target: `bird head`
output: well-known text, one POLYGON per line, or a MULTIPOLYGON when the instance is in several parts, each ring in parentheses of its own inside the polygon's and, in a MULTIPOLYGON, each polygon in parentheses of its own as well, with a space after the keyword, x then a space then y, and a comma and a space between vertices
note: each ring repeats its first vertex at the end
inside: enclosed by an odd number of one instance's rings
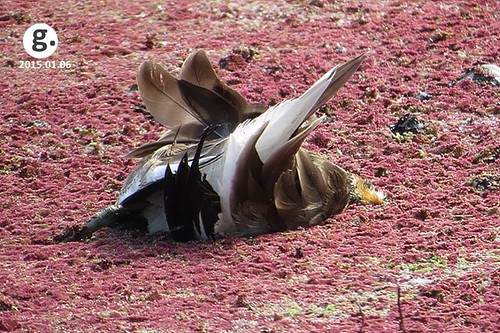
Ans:
POLYGON ((355 174, 350 173, 350 177, 351 181, 350 198, 350 202, 356 202, 366 204, 384 204, 386 195, 383 192, 376 190, 372 183, 355 174))

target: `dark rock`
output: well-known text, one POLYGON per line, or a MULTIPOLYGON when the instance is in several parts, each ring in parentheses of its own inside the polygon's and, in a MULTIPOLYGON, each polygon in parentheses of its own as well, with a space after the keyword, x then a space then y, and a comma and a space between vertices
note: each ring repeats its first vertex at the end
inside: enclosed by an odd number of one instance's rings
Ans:
POLYGON ((389 126, 391 132, 400 134, 409 133, 417 134, 425 127, 414 115, 410 114, 406 114, 401 117, 398 120, 395 124, 389 126))

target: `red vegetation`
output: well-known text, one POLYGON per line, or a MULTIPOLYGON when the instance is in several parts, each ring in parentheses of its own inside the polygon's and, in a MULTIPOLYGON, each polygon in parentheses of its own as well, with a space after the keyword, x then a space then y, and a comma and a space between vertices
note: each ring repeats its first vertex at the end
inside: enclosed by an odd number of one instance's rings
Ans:
POLYGON ((499 90, 490 81, 459 78, 482 63, 499 63, 497 1, 341 1, 238 2, 231 4, 213 1, 179 3, 146 1, 115 2, 3 1, 0 5, 0 52, 2 110, 0 119, 0 331, 61 332, 107 331, 308 332, 388 332, 499 332, 498 220, 499 212, 499 90), (124 179, 135 163, 120 157, 139 144, 158 138, 160 128, 143 110, 134 83, 137 66, 146 59, 162 62, 174 73, 193 48, 206 49, 220 76, 251 101, 271 104, 298 95, 333 65, 370 49, 373 53, 343 90, 322 111, 330 116, 307 141, 307 147, 322 152, 344 167, 368 177, 389 196, 386 206, 353 206, 321 227, 248 239, 228 239, 210 243, 175 244, 169 240, 113 230, 100 230, 90 242, 57 244, 51 238, 82 222, 114 200, 124 179), (49 23, 59 33, 59 49, 49 60, 71 62, 71 69, 20 69, 20 60, 31 60, 22 47, 23 32, 33 23, 49 23), (413 134, 392 134, 389 127, 409 112, 424 126, 413 134))

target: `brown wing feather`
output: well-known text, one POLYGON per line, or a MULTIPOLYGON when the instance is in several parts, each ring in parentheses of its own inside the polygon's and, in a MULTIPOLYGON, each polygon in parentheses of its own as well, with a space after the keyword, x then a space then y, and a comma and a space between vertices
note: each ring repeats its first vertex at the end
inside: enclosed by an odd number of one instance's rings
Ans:
POLYGON ((161 65, 149 61, 143 63, 139 68, 137 76, 137 81, 140 94, 145 105, 148 110, 155 118, 159 122, 166 127, 173 128, 181 124, 188 123, 201 123, 204 121, 199 117, 195 117, 184 99, 183 94, 178 84, 178 80, 168 73, 161 65))
POLYGON ((291 168, 291 164, 296 153, 309 133, 316 128, 323 118, 319 118, 315 120, 302 130, 297 132, 297 135, 293 136, 290 140, 279 149, 271 155, 262 168, 262 178, 264 183, 264 187, 269 191, 272 192, 276 182, 281 173, 287 169, 291 168))
POLYGON ((170 145, 174 142, 196 142, 206 127, 217 124, 222 125, 206 139, 210 140, 219 137, 227 137, 241 121, 258 116, 265 110, 265 106, 257 104, 249 105, 241 95, 222 82, 213 69, 204 51, 199 50, 188 57, 182 66, 180 80, 173 77, 160 65, 152 62, 145 62, 139 68, 137 76, 138 87, 145 105, 149 112, 163 125, 170 128, 170 131, 156 142, 146 144, 130 152, 126 157, 143 157, 166 145, 170 145))
POLYGON ((255 142, 265 128, 266 124, 262 124, 264 125, 250 138, 251 142, 240 152, 240 159, 236 167, 234 180, 230 201, 230 209, 233 214, 233 221, 226 223, 222 220, 218 225, 218 231, 222 234, 259 234, 276 231, 281 231, 285 230, 285 226, 278 215, 273 202, 272 192, 267 191, 263 186, 262 175, 262 169, 263 165, 255 148, 255 142))
MULTIPOLYGON (((140 66, 138 77, 138 86, 143 100, 147 108, 151 113, 159 122, 168 127, 173 128, 186 123, 199 123, 202 130, 211 125, 222 125, 222 128, 226 127, 230 130, 234 129, 240 122, 241 118, 237 109, 223 98, 212 91, 196 85, 184 80, 178 80, 171 76, 161 65, 147 62, 140 66)), ((195 133, 189 134, 189 137, 196 137, 199 131, 199 127, 195 133)), ((222 137, 226 137, 229 133, 218 133, 222 137)))
POLYGON ((214 132, 219 134, 220 137, 226 137, 241 123, 241 111, 227 100, 210 90, 198 86, 181 79, 178 83, 183 94, 184 98, 190 109, 201 119, 201 123, 206 126, 213 125, 219 125, 214 132))
MULTIPOLYGON (((154 142, 147 143, 133 150, 124 156, 127 158, 141 158, 150 154, 160 148, 174 143, 191 144, 195 144, 199 142, 199 138, 203 132, 203 128, 197 123, 188 123, 177 127, 170 130, 166 131, 158 141, 154 142)), ((210 135, 209 139, 213 139, 215 137, 210 135)))
POLYGON ((317 224, 322 222, 329 216, 342 212, 349 202, 349 191, 347 173, 342 169, 336 166, 320 155, 301 148, 295 156, 295 163, 293 168, 282 173, 276 184, 274 191, 275 203, 279 215, 286 224, 288 228, 293 229, 317 224))
POLYGON ((181 70, 180 78, 193 84, 209 90, 215 93, 232 105, 239 113, 241 120, 256 117, 266 109, 265 106, 258 104, 249 105, 243 97, 243 96, 220 80, 218 76, 215 72, 204 50, 199 50, 191 54, 185 61, 181 70))

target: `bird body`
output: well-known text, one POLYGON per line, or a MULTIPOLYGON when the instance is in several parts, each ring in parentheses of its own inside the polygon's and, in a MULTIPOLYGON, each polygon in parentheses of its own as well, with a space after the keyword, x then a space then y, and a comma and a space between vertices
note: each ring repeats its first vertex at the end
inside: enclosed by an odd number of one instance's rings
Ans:
POLYGON ((130 153, 128 157, 143 157, 137 167, 126 180, 116 203, 95 216, 84 227, 78 237, 88 236, 101 227, 119 224, 125 218, 146 223, 149 233, 168 232, 177 240, 210 239, 226 236, 246 236, 293 229, 320 224, 331 215, 342 212, 353 199, 373 203, 383 203, 383 194, 375 190, 368 182, 332 163, 322 155, 303 149, 301 145, 309 133, 323 120, 313 115, 315 111, 334 96, 365 59, 366 53, 333 68, 298 98, 282 102, 266 110, 261 105, 249 105, 243 97, 220 81, 203 51, 197 51, 187 58, 181 69, 180 79, 175 79, 156 63, 146 62, 140 66, 138 74, 138 87, 146 107, 157 120, 170 129, 157 142, 146 144, 130 153))

